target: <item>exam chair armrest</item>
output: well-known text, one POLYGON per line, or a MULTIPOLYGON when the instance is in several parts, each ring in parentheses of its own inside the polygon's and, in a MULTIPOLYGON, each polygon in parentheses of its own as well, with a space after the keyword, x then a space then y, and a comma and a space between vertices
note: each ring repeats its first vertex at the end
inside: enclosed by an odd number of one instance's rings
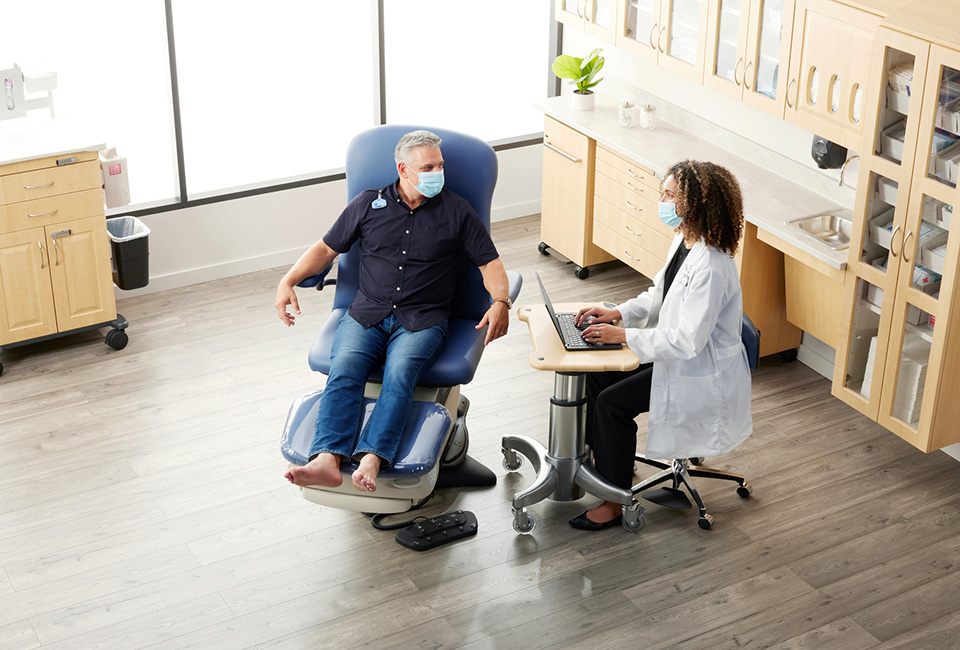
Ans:
POLYGON ((509 284, 508 294, 511 302, 515 302, 519 295, 522 285, 523 280, 521 275, 515 271, 507 271, 508 282, 509 284))
POLYGON ((297 284, 296 287, 307 288, 316 287, 316 290, 320 291, 326 286, 336 285, 336 278, 326 278, 333 266, 332 264, 320 273, 306 278, 297 284))

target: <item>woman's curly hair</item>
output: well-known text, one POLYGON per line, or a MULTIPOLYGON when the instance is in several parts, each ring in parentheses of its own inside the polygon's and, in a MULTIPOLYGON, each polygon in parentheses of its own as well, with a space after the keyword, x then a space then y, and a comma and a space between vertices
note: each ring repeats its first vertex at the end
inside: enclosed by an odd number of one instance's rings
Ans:
POLYGON ((743 229, 743 202, 739 184, 734 176, 724 167, 708 162, 685 160, 672 165, 666 176, 672 175, 678 187, 677 211, 690 235, 733 256, 737 250, 743 229))

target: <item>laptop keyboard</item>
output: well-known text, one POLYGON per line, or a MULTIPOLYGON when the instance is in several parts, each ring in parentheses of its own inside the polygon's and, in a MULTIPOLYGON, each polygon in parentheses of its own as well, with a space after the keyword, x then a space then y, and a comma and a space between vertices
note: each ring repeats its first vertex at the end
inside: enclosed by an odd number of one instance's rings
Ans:
POLYGON ((598 344, 588 342, 582 338, 581 334, 582 330, 586 328, 586 323, 579 327, 574 323, 575 314, 558 314, 557 316, 565 345, 569 347, 586 348, 594 347, 598 344))

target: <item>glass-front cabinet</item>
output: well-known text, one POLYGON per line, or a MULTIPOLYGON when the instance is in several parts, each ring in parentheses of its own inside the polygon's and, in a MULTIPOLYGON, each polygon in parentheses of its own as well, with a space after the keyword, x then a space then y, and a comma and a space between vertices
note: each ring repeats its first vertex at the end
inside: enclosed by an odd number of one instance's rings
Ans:
POLYGON ((787 79, 787 63, 789 58, 794 7, 794 0, 710 0, 709 5, 705 65, 703 83, 732 97, 762 109, 782 119, 784 114, 787 79), (784 69, 781 75, 781 62, 784 69))
POLYGON ((837 352, 833 390, 834 394, 925 452, 960 441, 960 401, 951 396, 960 368, 960 340, 953 311, 959 237, 950 234, 953 211, 959 200, 954 152, 960 150, 960 115, 953 108, 960 95, 960 53, 883 27, 878 30, 873 62, 870 105, 877 109, 865 118, 855 226, 852 234, 843 307, 844 330, 837 352))
POLYGON ((617 18, 616 41, 618 47, 698 82, 702 80, 705 56, 705 39, 709 0, 621 0, 617 18))
POLYGON ((616 12, 617 0, 556 0, 555 11, 556 20, 568 26, 574 27, 591 35, 611 43, 616 43, 616 12))

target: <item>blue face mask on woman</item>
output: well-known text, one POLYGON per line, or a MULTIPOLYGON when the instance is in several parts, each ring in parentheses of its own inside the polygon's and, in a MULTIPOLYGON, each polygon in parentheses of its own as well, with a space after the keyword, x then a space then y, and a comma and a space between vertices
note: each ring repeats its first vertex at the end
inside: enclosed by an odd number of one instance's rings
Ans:
POLYGON ((676 204, 663 202, 658 202, 658 213, 661 221, 669 227, 674 228, 678 227, 682 220, 676 210, 676 204))
POLYGON ((418 172, 419 183, 414 188, 422 195, 429 198, 436 196, 442 189, 444 185, 444 172, 442 170, 431 172, 418 172))

